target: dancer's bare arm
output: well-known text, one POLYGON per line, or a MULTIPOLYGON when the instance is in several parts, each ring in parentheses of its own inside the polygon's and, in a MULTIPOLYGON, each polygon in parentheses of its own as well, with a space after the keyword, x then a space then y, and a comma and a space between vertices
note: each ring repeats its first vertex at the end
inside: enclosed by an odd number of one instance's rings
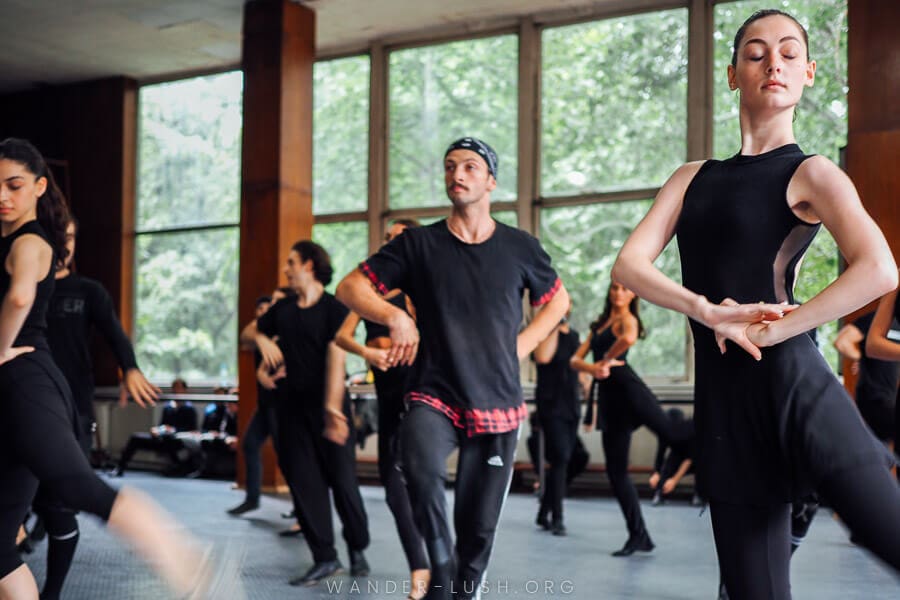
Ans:
POLYGON ((746 324, 781 318, 786 310, 793 308, 775 304, 763 304, 726 306, 717 304, 673 281, 659 270, 654 263, 674 235, 687 188, 703 162, 691 162, 680 167, 661 188, 651 209, 625 242, 613 267, 612 278, 633 291, 640 297, 660 306, 680 312, 732 340, 757 359, 761 359, 761 350, 746 339, 746 324))
POLYGON ((538 344, 533 353, 533 357, 536 364, 541 365, 545 365, 550 363, 557 351, 559 338, 559 325, 557 325, 545 339, 538 344))
POLYGON ((866 354, 873 358, 892 361, 900 361, 900 343, 887 339, 895 309, 895 305, 898 300, 898 289, 881 298, 866 340, 866 354))
POLYGON ((325 398, 325 428, 323 435, 328 439, 336 444, 343 445, 349 436, 349 428, 347 419, 343 411, 343 404, 345 393, 345 352, 333 341, 328 344, 326 363, 325 398))
POLYGON ((820 220, 834 238, 848 266, 837 279, 815 296, 780 321, 751 326, 747 332, 754 344, 764 346, 773 345, 837 319, 859 308, 896 288, 898 283, 897 267, 883 233, 864 209, 854 186, 847 175, 826 157, 815 156, 803 162, 797 170, 788 187, 788 199, 796 215, 809 221, 820 220))
POLYGON ((586 361, 587 354, 590 350, 590 344, 592 335, 591 333, 583 343, 579 347, 571 358, 570 363, 571 368, 577 371, 591 376, 597 379, 606 379, 610 374, 611 367, 620 366, 626 364, 622 361, 617 359, 601 359, 593 363, 586 361))
POLYGON ((570 303, 569 295, 564 286, 560 285, 559 289, 548 302, 541 306, 530 323, 517 335, 517 355, 520 360, 529 355, 541 341, 545 339, 558 324, 567 311, 570 303))
POLYGON ((354 335, 360 321, 360 316, 351 310, 348 314, 335 337, 335 343, 342 349, 346 351, 360 356, 370 365, 378 369, 383 371, 389 368, 388 359, 389 350, 365 346, 356 341, 354 335))
POLYGON ((33 305, 36 295, 38 283, 49 270, 52 259, 52 250, 48 244, 36 235, 26 234, 15 240, 13 244, 4 266, 10 275, 10 285, 0 307, 0 365, 24 353, 33 351, 34 347, 12 347, 33 305))
POLYGON ((415 322, 406 312, 386 301, 375 290, 366 276, 360 270, 354 270, 341 281, 336 290, 336 297, 349 308, 363 318, 385 325, 390 331, 391 347, 387 357, 389 366, 413 364, 418 349, 419 335, 415 322))
POLYGON ((840 354, 852 361, 859 361, 861 357, 860 345, 865 339, 861 331, 852 323, 843 326, 838 333, 833 344, 840 354))

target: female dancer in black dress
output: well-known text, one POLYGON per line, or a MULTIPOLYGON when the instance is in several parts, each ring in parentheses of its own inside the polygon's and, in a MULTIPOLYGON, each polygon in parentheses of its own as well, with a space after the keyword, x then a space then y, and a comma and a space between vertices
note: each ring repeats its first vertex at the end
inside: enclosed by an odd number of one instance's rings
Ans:
MULTIPOLYGON (((389 329, 381 324, 365 320, 366 332, 365 346, 360 344, 354 339, 354 333, 360 321, 360 316, 351 311, 338 332, 335 339, 338 346, 364 358, 372 368, 378 403, 378 464, 380 478, 385 489, 386 499, 395 521, 411 573, 409 599, 417 600, 425 596, 430 581, 430 568, 424 541, 415 524, 406 485, 399 464, 398 432, 404 410, 404 396, 407 391, 407 381, 412 367, 400 365, 391 366, 388 360, 388 350, 391 345, 389 329)), ((392 304, 413 315, 414 310, 406 295, 399 290, 393 290, 383 297, 392 304)), ((385 243, 389 242, 409 227, 418 227, 418 221, 402 219, 392 223, 385 237, 385 243)))
POLYGON ((751 16, 737 32, 728 78, 731 89, 740 91, 741 152, 728 160, 689 163, 678 169, 660 191, 652 208, 623 246, 612 275, 649 301, 688 315, 695 341, 695 422, 697 433, 696 471, 699 489, 709 500, 719 563, 731 598, 789 598, 790 504, 815 489, 834 507, 862 544, 896 568, 900 568, 900 494, 886 467, 886 451, 866 428, 849 398, 806 332, 846 314, 897 286, 897 269, 883 235, 865 211, 851 182, 839 168, 822 156, 805 156, 794 141, 792 121, 804 87, 813 85, 817 63, 808 59, 807 33, 795 19, 779 11, 761 11, 751 16), (802 306, 790 305, 798 264, 821 222, 831 231, 848 265, 838 279, 802 306), (681 257, 683 286, 669 279, 652 264, 676 233, 681 257))
POLYGON ((11 138, 0 142, 0 273, 0 399, 4 412, 0 430, 0 597, 35 600, 39 596, 33 576, 16 552, 15 535, 40 483, 67 508, 87 511, 108 522, 111 530, 125 538, 180 594, 197 593, 209 584, 209 572, 203 554, 174 521, 145 496, 127 488, 116 492, 95 475, 78 443, 76 413, 68 385, 51 357, 46 336, 46 311, 54 286, 54 272, 57 261, 65 258, 65 227, 68 221, 68 208, 39 152, 27 141, 11 138))
POLYGON ((594 423, 594 403, 596 399, 596 428, 602 431, 602 440, 606 461, 607 474, 626 521, 629 537, 621 549, 613 552, 613 556, 628 556, 637 551, 648 552, 655 548, 644 523, 636 490, 627 472, 632 431, 642 425, 646 426, 667 443, 683 441, 690 437, 690 423, 685 421, 679 424, 670 419, 660 407, 657 399, 635 372, 625 362, 629 348, 645 333, 639 314, 639 300, 635 294, 620 283, 613 281, 609 287, 604 310, 591 326, 591 333, 570 360, 574 369, 594 376, 584 422, 589 430, 594 423), (585 358, 589 349, 593 355, 594 363, 585 362, 585 358))

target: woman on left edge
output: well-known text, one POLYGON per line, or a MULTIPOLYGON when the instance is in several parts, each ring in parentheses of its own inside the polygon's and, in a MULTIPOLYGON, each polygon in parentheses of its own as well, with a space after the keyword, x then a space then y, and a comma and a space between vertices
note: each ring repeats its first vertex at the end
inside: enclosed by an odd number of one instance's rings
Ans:
POLYGON ((163 510, 143 494, 126 488, 118 491, 108 486, 92 470, 79 445, 75 428, 75 413, 68 385, 52 360, 46 337, 46 310, 54 285, 54 265, 65 256, 65 228, 68 222, 68 208, 41 154, 28 141, 10 138, 0 142, 0 295, 0 399, 6 415, 0 426, 0 599, 37 600, 38 592, 34 578, 17 553, 14 537, 40 482, 67 507, 95 514, 128 543, 159 573, 176 593, 198 598, 214 593, 209 587, 214 584, 209 559, 163 510))

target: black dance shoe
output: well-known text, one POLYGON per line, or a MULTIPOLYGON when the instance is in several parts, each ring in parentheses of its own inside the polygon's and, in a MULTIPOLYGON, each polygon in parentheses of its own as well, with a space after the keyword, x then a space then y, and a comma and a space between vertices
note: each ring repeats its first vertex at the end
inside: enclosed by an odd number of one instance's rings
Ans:
POLYGON ((238 516, 251 511, 258 509, 260 505, 258 501, 254 502, 253 501, 245 500, 244 502, 237 506, 227 510, 227 514, 234 516, 238 516))
POLYGON ((535 524, 542 529, 547 531, 551 530, 551 524, 548 517, 546 513, 539 511, 537 515, 535 520, 535 524))
POLYGON ((314 586, 321 580, 342 572, 343 567, 339 560, 335 560, 319 562, 315 563, 303 576, 290 580, 289 584, 293 586, 314 586))
POLYGON ((624 546, 619 550, 612 553, 612 556, 619 557, 626 557, 632 555, 637 551, 646 552, 651 552, 655 547, 648 534, 645 533, 636 537, 629 537, 624 546))
POLYGON ((370 572, 370 567, 362 551, 360 550, 350 550, 350 572, 351 576, 356 576, 361 577, 368 576, 370 572))
POLYGON ((567 535, 566 529, 564 525, 561 521, 556 521, 552 523, 550 530, 552 535, 562 537, 567 535))

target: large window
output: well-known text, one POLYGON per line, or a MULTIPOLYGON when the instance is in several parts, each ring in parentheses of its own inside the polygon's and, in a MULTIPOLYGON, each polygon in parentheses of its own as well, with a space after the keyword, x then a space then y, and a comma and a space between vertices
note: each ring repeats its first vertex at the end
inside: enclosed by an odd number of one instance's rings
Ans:
POLYGON ((189 384, 230 383, 236 381, 237 337, 237 284, 242 75, 237 72, 142 87, 139 99, 139 164, 136 253, 136 352, 142 368, 152 380, 168 384, 176 375, 185 378, 189 384))
POLYGON ((448 205, 443 182, 442 158, 446 147, 457 138, 468 136, 481 138, 493 147, 500 157, 497 189, 492 193, 492 201, 509 200, 515 198, 517 175, 517 74, 518 46, 516 36, 501 36, 391 52, 390 75, 389 206, 395 208, 448 205))
POLYGON ((314 67, 314 109, 313 126, 314 138, 313 161, 313 178, 314 184, 313 209, 315 214, 327 214, 368 210, 368 190, 369 78, 370 62, 367 56, 317 62, 314 67))
MULTIPOLYGON (((472 38, 385 44, 372 56, 384 61, 373 68, 371 55, 322 60, 314 66, 313 163, 313 237, 331 253, 337 282, 371 251, 369 225, 411 215, 428 224, 449 213, 441 160, 448 143, 465 134, 483 138, 498 151, 500 163, 494 218, 516 227, 518 214, 534 216, 521 224, 541 239, 574 299, 572 322, 582 336, 603 307, 612 263, 626 237, 648 209, 656 190, 681 163, 710 153, 718 158, 731 156, 740 149, 737 96, 728 90, 725 75, 735 31, 751 12, 772 4, 759 0, 715 0, 708 3, 684 2, 684 8, 657 10, 572 23, 570 13, 544 14, 533 23, 540 36, 518 36, 508 19, 472 38), (688 65, 697 60, 713 66, 711 98, 688 105, 688 65), (712 37, 713 57, 702 56, 703 44, 689 44, 688 23, 691 9, 703 11, 694 35, 712 37), (711 150, 704 131, 687 131, 689 123, 713 122, 711 150), (387 159, 370 169, 369 154, 387 159), (534 99, 537 114, 521 114, 534 99), (377 121, 374 130, 368 119, 374 108, 377 121), (520 72, 541 75, 519 81, 520 72), (519 190, 532 190, 531 197, 519 197, 519 190)), ((177 375, 208 382, 235 376, 241 108, 241 74, 231 73, 143 87, 140 93, 140 123, 136 305, 137 349, 143 367, 158 382, 177 375)), ((811 56, 819 62, 815 88, 806 90, 797 111, 795 134, 803 150, 838 160, 847 135, 847 0, 779 0, 778 7, 795 15, 810 30, 811 56)), ((642 303, 642 315, 649 334, 629 355, 641 375, 670 380, 690 380, 687 325, 683 316, 642 303)), ((832 237, 822 230, 808 253, 795 290, 798 300, 807 300, 837 276, 839 257, 832 237)), ((670 278, 681 279, 674 243, 656 263, 670 278)), ((820 329, 820 344, 833 366, 837 360, 830 343, 835 323, 820 329)), ((351 356, 348 370, 363 370, 362 362, 351 356)))
MULTIPOLYGON (((317 62, 314 68, 314 109, 313 120, 314 140, 313 173, 314 188, 313 211, 316 216, 355 212, 364 213, 368 207, 369 112, 370 60, 368 55, 317 62)), ((313 239, 329 252, 334 272, 333 280, 325 288, 333 293, 336 283, 368 256, 368 226, 366 220, 317 222, 313 230, 313 239)), ((365 362, 356 355, 347 354, 347 372, 353 374, 366 370, 365 362)), ((361 324, 356 331, 357 341, 364 342, 364 329, 361 324)))
MULTIPOLYGON (((589 325, 603 309, 612 265, 623 242, 651 205, 649 200, 610 201, 590 194, 598 192, 616 192, 658 187, 686 158, 687 130, 687 10, 679 9, 549 29, 543 33, 541 191, 550 206, 554 196, 583 196, 585 205, 542 209, 540 237, 573 298, 572 325, 585 338, 589 325)), ((649 333, 648 340, 637 344, 629 360, 644 376, 685 379, 686 327, 682 316, 643 302, 642 317, 649 333)), ((670 276, 680 281, 680 270, 674 243, 660 257, 659 266, 670 276)))
MULTIPOLYGON (((571 326, 585 339, 588 335, 590 323, 602 312, 610 282, 610 271, 620 248, 632 230, 649 208, 651 200, 629 202, 615 202, 542 210, 541 239, 545 248, 553 256, 554 265, 570 292, 572 300, 571 326)), ((629 354, 629 363, 644 376, 681 377, 685 375, 685 350, 686 330, 683 317, 678 314, 643 301, 640 306, 642 320, 648 333, 646 340, 637 343, 629 354)), ((680 281, 680 268, 676 245, 672 242, 658 259, 657 266, 675 280, 680 281)))
POLYGON ((542 196, 555 196, 659 186, 686 158, 687 10, 680 9, 550 29, 543 33, 541 183, 542 196))
MULTIPOLYGON (((810 58, 817 61, 817 73, 814 87, 806 89, 796 111, 794 130, 797 141, 806 153, 824 155, 839 164, 841 148, 847 144, 847 0, 782 0, 777 7, 796 17, 808 29, 810 40, 810 58)), ((717 158, 725 158, 740 151, 737 94, 728 89, 726 71, 731 59, 734 34, 746 18, 758 9, 771 8, 771 3, 757 0, 743 0, 715 6, 714 63, 714 151, 717 158)), ((796 284, 795 294, 798 301, 808 300, 838 276, 839 254, 833 237, 823 228, 807 253, 796 284)), ((837 322, 822 326, 818 333, 819 346, 834 369, 838 367, 839 358, 831 343, 836 334, 837 322)))

